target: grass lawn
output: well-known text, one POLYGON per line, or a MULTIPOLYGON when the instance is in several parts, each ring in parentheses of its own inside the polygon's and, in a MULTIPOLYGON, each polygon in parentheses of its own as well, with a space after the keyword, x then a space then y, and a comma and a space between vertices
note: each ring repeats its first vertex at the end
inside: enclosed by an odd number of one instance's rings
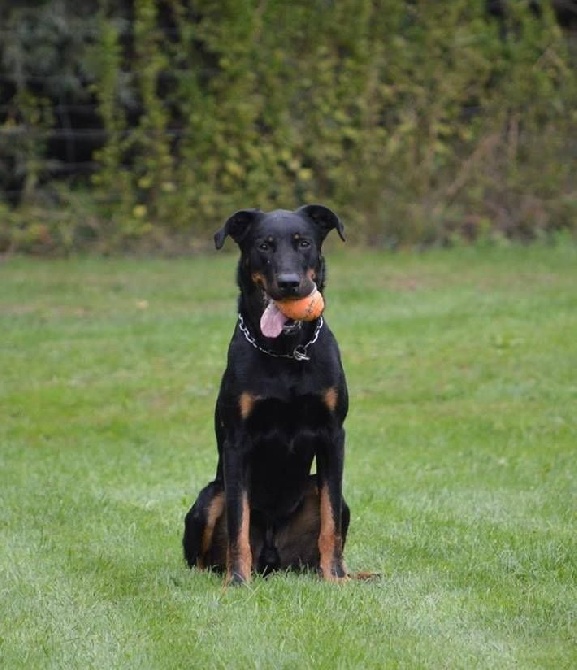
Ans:
POLYGON ((222 254, 183 260, 9 260, 0 264, 0 667, 8 669, 307 668, 516 668, 577 668, 577 247, 465 249, 418 255, 330 252, 327 318, 339 339, 351 391, 344 492, 353 512, 346 557, 351 570, 378 570, 383 578, 369 583, 325 584, 313 576, 276 575, 237 589, 223 589, 220 577, 184 568, 180 545, 183 516, 197 492, 213 475, 216 457, 212 426, 213 406, 235 317, 234 255, 222 254))

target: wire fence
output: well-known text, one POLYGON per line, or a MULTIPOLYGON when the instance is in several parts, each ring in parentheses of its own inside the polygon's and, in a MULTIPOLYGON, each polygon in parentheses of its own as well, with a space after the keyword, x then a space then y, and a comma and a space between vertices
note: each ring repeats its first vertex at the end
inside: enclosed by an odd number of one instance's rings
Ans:
POLYGON ((437 3, 369 3, 371 14, 361 26, 340 20, 331 3, 310 3, 323 7, 324 43, 314 22, 302 17, 284 27, 285 6, 280 0, 265 3, 275 39, 262 33, 257 20, 251 32, 213 18, 204 25, 186 14, 179 30, 173 28, 167 2, 118 3, 114 11, 146 7, 158 9, 151 24, 147 12, 102 22, 102 32, 71 16, 49 16, 52 3, 41 3, 34 18, 0 34, 0 249, 69 248, 108 235, 116 245, 162 231, 178 240, 193 220, 196 233, 211 220, 222 220, 240 200, 270 208, 313 199, 329 202, 355 222, 359 240, 393 247, 404 242, 441 243, 462 235, 468 239, 495 230, 497 234, 526 238, 544 231, 575 227, 575 134, 572 122, 577 94, 575 71, 577 34, 573 29, 561 33, 550 14, 536 17, 527 4, 510 37, 479 3, 474 10, 465 0, 455 3, 458 11, 443 12, 437 3))

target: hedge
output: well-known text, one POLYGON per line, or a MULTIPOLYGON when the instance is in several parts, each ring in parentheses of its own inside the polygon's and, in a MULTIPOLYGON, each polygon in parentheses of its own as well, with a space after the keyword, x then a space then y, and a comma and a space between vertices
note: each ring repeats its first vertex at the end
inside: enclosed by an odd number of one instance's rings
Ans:
MULTIPOLYGON (((137 248, 188 251, 203 247, 210 234, 230 212, 243 207, 290 208, 304 202, 324 202, 343 216, 352 241, 391 248, 407 245, 447 244, 478 239, 535 239, 577 229, 577 89, 573 42, 560 28, 548 3, 536 14, 528 2, 509 2, 507 14, 497 21, 487 13, 483 2, 410 0, 269 1, 257 0, 138 0, 132 4, 96 2, 80 17, 64 4, 59 25, 83 27, 67 41, 75 67, 68 99, 88 98, 94 107, 104 139, 93 153, 94 169, 89 178, 50 176, 45 138, 51 133, 56 95, 25 75, 17 82, 0 130, 0 141, 10 156, 0 174, 7 183, 13 164, 24 174, 17 202, 0 203, 0 249, 60 253, 85 248, 107 252, 137 248)), ((39 3, 32 9, 12 8, 8 27, 15 33, 26 17, 31 34, 49 25, 54 3, 39 3)), ((70 66, 70 60, 53 65, 57 75, 70 66)))

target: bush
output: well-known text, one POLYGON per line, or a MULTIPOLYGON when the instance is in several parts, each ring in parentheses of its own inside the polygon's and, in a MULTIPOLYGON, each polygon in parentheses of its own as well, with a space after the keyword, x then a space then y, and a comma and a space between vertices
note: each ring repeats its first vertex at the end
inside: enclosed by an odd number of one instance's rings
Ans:
MULTIPOLYGON (((107 141, 96 154, 98 165, 88 194, 90 218, 98 223, 87 229, 81 214, 68 243, 119 249, 142 245, 191 249, 233 211, 243 206, 292 207, 302 202, 321 201, 336 208, 349 225, 350 236, 357 242, 385 246, 438 244, 493 235, 530 240, 561 229, 577 229, 575 201, 577 87, 566 40, 549 10, 535 16, 526 2, 509 3, 507 17, 498 22, 487 16, 481 3, 455 2, 341 0, 337 3, 270 1, 266 3, 199 0, 192 11, 184 0, 138 0, 127 24, 107 2, 90 22, 97 39, 86 45, 85 60, 107 141)), ((6 247, 20 248, 19 236, 28 216, 40 217, 29 225, 55 228, 46 212, 30 210, 34 198, 28 193, 27 206, 0 224, 6 247)), ((57 209, 68 207, 76 195, 57 198, 57 209)), ((58 248, 62 237, 50 233, 58 248)))

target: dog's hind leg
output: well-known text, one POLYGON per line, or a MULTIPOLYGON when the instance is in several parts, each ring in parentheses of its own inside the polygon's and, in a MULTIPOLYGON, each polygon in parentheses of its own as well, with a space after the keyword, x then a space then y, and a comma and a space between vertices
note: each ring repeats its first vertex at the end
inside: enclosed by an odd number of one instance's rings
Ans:
POLYGON ((207 568, 211 567, 217 570, 224 570, 226 566, 226 534, 223 514, 225 505, 224 489, 221 483, 214 480, 201 490, 197 499, 185 517, 185 528, 182 542, 185 560, 190 567, 207 568))
MULTIPOLYGON (((294 513, 280 526, 275 536, 275 545, 280 558, 280 569, 307 569, 320 570, 321 566, 318 539, 321 527, 321 501, 317 485, 317 479, 315 475, 311 475, 302 502, 294 513)), ((343 547, 346 539, 350 519, 350 509, 343 499, 341 523, 343 547)))

